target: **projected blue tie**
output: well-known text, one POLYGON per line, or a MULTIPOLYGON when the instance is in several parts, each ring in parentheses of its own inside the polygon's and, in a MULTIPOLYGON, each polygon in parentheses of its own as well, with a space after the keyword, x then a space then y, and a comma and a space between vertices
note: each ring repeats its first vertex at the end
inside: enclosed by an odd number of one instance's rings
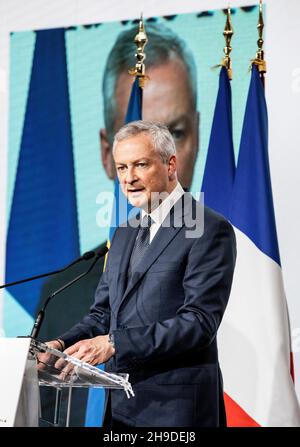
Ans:
MULTIPOLYGON (((79 255, 78 229, 71 130, 64 29, 37 31, 33 62, 16 178, 7 236, 6 283, 57 268, 66 264, 79 255)), ((43 279, 11 288, 9 293, 33 316, 39 299, 43 279)))

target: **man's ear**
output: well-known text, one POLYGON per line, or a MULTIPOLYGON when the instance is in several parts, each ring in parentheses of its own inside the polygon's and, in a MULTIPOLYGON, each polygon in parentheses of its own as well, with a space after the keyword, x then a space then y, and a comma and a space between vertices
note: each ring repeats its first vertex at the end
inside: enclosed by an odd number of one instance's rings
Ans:
POLYGON ((106 129, 100 129, 99 135, 100 139, 101 155, 102 163, 107 175, 110 179, 115 179, 116 175, 115 167, 113 158, 112 153, 112 148, 109 142, 106 129))
POLYGON ((172 155, 169 160, 169 168, 168 166, 169 176, 170 180, 173 180, 175 177, 177 166, 177 160, 175 155, 172 155))

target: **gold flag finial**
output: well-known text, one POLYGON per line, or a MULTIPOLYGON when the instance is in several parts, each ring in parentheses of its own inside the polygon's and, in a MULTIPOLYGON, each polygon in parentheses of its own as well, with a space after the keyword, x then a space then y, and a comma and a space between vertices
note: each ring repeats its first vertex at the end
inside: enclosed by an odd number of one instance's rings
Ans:
POLYGON ((139 84, 142 89, 145 83, 146 76, 145 75, 145 66, 144 61, 146 57, 144 50, 146 44, 147 44, 148 40, 145 29, 143 19, 142 12, 139 23, 139 30, 134 39, 134 43, 136 44, 137 48, 135 55, 137 61, 134 68, 128 70, 129 74, 139 77, 139 84))
POLYGON ((231 21, 231 11, 229 5, 227 9, 227 14, 225 26, 223 33, 225 40, 224 54, 225 54, 224 58, 222 60, 221 66, 224 66, 227 70, 228 76, 231 81, 232 77, 232 67, 230 53, 232 51, 232 47, 230 45, 232 37, 234 33, 234 32, 231 21))
POLYGON ((256 65, 257 65, 261 78, 263 79, 266 72, 266 61, 264 60, 264 56, 263 43, 264 45, 263 34, 264 24, 262 6, 262 0, 260 0, 259 5, 259 15, 257 27, 258 31, 258 38, 257 43, 258 47, 255 59, 251 62, 256 65))

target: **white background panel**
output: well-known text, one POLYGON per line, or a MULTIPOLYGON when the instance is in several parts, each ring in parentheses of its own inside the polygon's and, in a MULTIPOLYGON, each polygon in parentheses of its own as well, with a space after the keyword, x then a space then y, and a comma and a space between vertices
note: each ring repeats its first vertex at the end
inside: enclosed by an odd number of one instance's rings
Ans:
MULTIPOLYGON (((298 229, 300 218, 300 206, 298 197, 300 156, 300 134, 299 130, 300 116, 299 100, 300 96, 300 54, 299 50, 300 34, 300 2, 296 0, 265 0, 267 6, 265 46, 268 68, 266 92, 268 100, 270 140, 269 150, 277 226, 286 293, 289 306, 293 335, 295 363, 298 395, 300 395, 300 308, 298 297, 298 289, 300 238, 298 229)), ((228 0, 164 0, 140 1, 128 0, 121 2, 114 0, 25 0, 0 0, 0 282, 3 281, 5 250, 6 201, 7 195, 6 182, 8 127, 9 31, 38 29, 132 18, 137 18, 142 10, 145 17, 220 8, 225 8, 228 4, 228 0)), ((231 1, 231 7, 253 4, 255 1, 231 1)))

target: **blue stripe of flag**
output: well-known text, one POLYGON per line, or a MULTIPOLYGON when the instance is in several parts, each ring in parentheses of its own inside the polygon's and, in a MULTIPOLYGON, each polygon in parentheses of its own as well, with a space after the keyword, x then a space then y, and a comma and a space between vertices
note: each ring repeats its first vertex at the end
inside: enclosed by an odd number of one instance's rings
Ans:
MULTIPOLYGON (((120 195, 120 187, 119 182, 117 177, 115 181, 115 186, 114 197, 115 197, 112 214, 112 222, 110 228, 109 237, 111 241, 116 228, 121 224, 127 220, 128 214, 132 208, 132 207, 123 194, 122 192, 120 195)), ((132 87, 125 120, 125 124, 138 120, 142 120, 142 89, 139 85, 139 79, 136 77, 132 87)))
POLYGON ((231 216, 231 220, 234 225, 251 239, 256 246, 264 253, 280 265, 280 259, 276 228, 268 154, 268 118, 264 90, 259 74, 257 66, 253 64, 250 84, 244 118, 237 168, 234 186, 231 216))
POLYGON ((136 77, 132 87, 131 93, 129 101, 126 115, 125 120, 125 124, 127 124, 133 121, 140 120, 142 119, 142 89, 139 84, 139 79, 140 78, 136 77))
POLYGON ((233 142, 232 129, 231 87, 226 68, 222 67, 220 72, 218 93, 215 108, 208 150, 201 191, 204 192, 204 201, 207 206, 227 217, 229 216, 235 172, 235 166, 233 142))
MULTIPOLYGON (((37 31, 28 98, 17 170, 7 236, 6 275, 6 283, 47 271, 59 268, 79 255, 79 242, 71 128, 64 29, 37 31)), ((39 280, 11 288, 10 292, 29 314, 34 315, 36 306, 39 299, 43 280, 39 280)))

